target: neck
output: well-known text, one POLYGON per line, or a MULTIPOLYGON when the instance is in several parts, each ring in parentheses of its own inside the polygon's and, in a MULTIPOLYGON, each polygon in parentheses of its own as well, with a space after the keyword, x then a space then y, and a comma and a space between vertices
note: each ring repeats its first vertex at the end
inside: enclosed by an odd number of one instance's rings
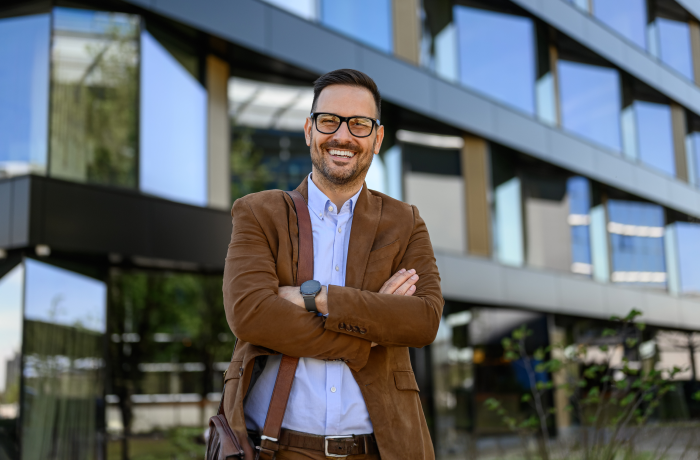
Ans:
POLYGON ((312 170, 312 179, 314 183, 331 201, 340 210, 344 204, 362 188, 364 181, 364 176, 357 181, 352 183, 340 185, 329 182, 313 167, 312 170))

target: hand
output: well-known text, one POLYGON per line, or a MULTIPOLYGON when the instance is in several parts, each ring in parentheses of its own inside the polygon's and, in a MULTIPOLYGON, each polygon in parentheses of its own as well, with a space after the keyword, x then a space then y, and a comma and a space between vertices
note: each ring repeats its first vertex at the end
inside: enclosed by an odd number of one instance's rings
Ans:
MULTIPOLYGON (((306 309, 303 297, 300 292, 300 288, 297 286, 280 286, 278 290, 278 296, 293 303, 302 308, 306 309)), ((317 295, 315 299, 316 306, 318 311, 323 314, 328 314, 327 297, 327 286, 322 286, 320 291, 317 295)))
POLYGON ((392 277, 387 280, 379 291, 378 293, 410 296, 414 294, 416 289, 415 283, 419 280, 419 276, 416 273, 415 269, 406 270, 402 269, 395 273, 392 277))

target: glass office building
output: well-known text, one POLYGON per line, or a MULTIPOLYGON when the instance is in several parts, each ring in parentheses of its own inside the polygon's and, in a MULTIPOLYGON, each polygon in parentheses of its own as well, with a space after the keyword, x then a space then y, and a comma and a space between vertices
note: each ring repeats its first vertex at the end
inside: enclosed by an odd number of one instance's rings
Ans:
MULTIPOLYGON (((7 0, 0 11, 0 459, 68 458, 99 459, 138 455, 140 438, 183 447, 168 437, 184 426, 200 431, 215 409, 234 339, 223 312, 220 283, 231 226, 230 207, 235 199, 264 189, 293 189, 312 169, 302 127, 311 107, 314 79, 336 68, 358 68, 374 78, 383 94, 382 121, 387 136, 366 177, 368 187, 418 207, 428 226, 441 275, 446 306, 434 344, 411 351, 412 365, 438 459, 491 454, 514 439, 483 402, 495 396, 514 414, 527 415, 518 395, 530 385, 517 361, 503 360, 502 340, 523 324, 535 332, 531 347, 559 344, 601 346, 608 318, 637 309, 644 311, 644 347, 628 352, 636 366, 694 365, 700 323, 700 129, 700 11, 685 0, 554 0, 536 3, 519 0, 384 0, 380 1, 268 0, 161 2, 142 0, 30 2, 7 0)), ((690 370, 679 374, 675 391, 655 420, 700 418, 690 396, 699 376, 690 370)), ((564 410, 567 395, 551 392, 555 412, 550 432, 554 437, 582 423, 564 410)), ((560 377, 538 372, 537 382, 552 382, 560 377)))

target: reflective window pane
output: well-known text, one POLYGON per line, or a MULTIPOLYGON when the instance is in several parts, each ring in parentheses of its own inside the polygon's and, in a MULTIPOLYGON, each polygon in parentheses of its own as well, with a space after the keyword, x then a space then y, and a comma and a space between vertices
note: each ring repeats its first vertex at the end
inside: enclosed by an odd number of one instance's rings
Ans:
POLYGON ((54 11, 54 24, 52 56, 51 129, 51 146, 50 172, 52 176, 75 181, 132 187, 136 186, 137 92, 138 51, 137 34, 139 18, 131 15, 56 7, 54 11))
POLYGON ((562 124, 564 128, 616 151, 621 151, 620 116, 621 107, 620 84, 619 73, 614 69, 565 61, 558 61, 559 84, 562 124))
POLYGON ((308 20, 315 20, 317 15, 316 8, 316 0, 264 0, 264 1, 308 20))
MULTIPOLYGON (((390 0, 355 0, 351 2, 340 2, 336 0, 320 0, 321 23, 354 39, 389 53, 393 51, 393 37, 392 4, 390 0)), ((335 50, 327 49, 325 44, 319 44, 326 53, 334 53, 335 50)), ((315 44, 309 44, 313 48, 315 44)))
POLYGON ((535 38, 533 21, 529 18, 466 7, 455 6, 454 15, 458 38, 460 81, 464 84, 529 114, 535 114, 535 38))
POLYGON ((697 187, 700 187, 700 132, 692 132, 687 135, 686 140, 686 153, 688 169, 689 182, 697 187))
POLYGON ((141 36, 141 88, 140 141, 140 189, 145 192, 173 200, 202 206, 207 204, 207 94, 204 88, 169 51, 149 33, 144 31, 141 36))
POLYGON ((593 14, 601 21, 609 26, 618 33, 642 48, 646 48, 647 5, 645 0, 593 0, 593 14))
POLYGON ((700 296, 700 224, 692 223, 679 222, 675 224, 676 230, 677 254, 680 283, 680 293, 687 295, 700 296))
POLYGON ((591 275, 593 271, 592 264, 590 234, 590 216, 591 200, 590 181, 586 178, 578 176, 567 179, 567 193, 569 201, 569 210, 568 223, 571 228, 571 257, 572 261, 571 268, 572 272, 585 275, 591 275))
POLYGON ((611 278, 613 282, 656 287, 666 287, 666 273, 664 243, 665 219, 663 207, 651 203, 619 200, 609 200, 607 205, 608 217, 607 229, 609 234, 612 256, 612 273, 611 278))
POLYGON ((22 455, 24 459, 51 458, 96 459, 98 451, 98 426, 104 415, 100 413, 103 395, 104 335, 106 324, 106 285, 94 279, 40 262, 28 259, 26 265, 24 360, 23 372, 25 391, 22 410, 22 455))
POLYGON ((658 35, 658 40, 660 59, 667 65, 680 73, 688 79, 693 81, 692 59, 690 33, 689 23, 662 18, 657 18, 655 22, 658 35))
POLYGON ((644 163, 670 175, 675 175, 675 165, 671 113, 669 105, 638 101, 634 101, 634 110, 636 122, 637 142, 639 159, 644 163))
POLYGON ((49 54, 50 15, 37 15, 24 17, 0 19, 0 177, 31 173, 45 173, 46 164, 48 129, 49 54))
POLYGON ((521 183, 519 178, 515 177, 495 187, 495 211, 493 216, 494 222, 494 253, 499 261, 505 264, 517 266, 523 265, 524 259, 523 222, 521 192, 521 183))
POLYGON ((23 298, 24 282, 24 266, 20 264, 5 274, 0 280, 0 458, 14 460, 19 458, 19 440, 17 430, 17 420, 20 410, 20 381, 21 359, 23 298))

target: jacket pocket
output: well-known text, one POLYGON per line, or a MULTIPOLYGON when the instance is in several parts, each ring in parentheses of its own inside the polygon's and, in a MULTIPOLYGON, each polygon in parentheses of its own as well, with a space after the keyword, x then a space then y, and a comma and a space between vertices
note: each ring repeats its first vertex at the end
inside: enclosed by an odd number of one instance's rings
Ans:
POLYGON ((375 262, 391 257, 392 259, 398 253, 399 247, 399 241, 398 239, 393 242, 387 245, 375 250, 370 252, 368 260, 368 266, 375 262))
POLYGON ((409 390, 420 391, 416 381, 414 373, 411 371, 393 371, 396 388, 399 390, 409 390))
POLYGON ((232 379, 240 379, 243 374, 243 360, 234 360, 236 361, 231 361, 226 371, 224 382, 227 382, 232 379))

